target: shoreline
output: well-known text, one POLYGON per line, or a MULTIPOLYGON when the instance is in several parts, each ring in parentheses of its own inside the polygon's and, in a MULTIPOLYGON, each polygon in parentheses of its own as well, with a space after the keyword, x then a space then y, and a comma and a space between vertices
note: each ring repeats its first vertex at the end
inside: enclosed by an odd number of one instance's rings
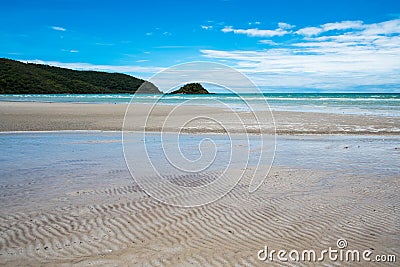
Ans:
MULTIPOLYGON (((287 136, 350 136, 358 137, 363 136, 391 136, 396 137, 400 136, 400 133, 382 132, 378 133, 366 132, 345 132, 347 133, 339 132, 328 133, 310 132, 280 132, 275 135, 284 137, 287 136)), ((32 130, 34 131, 29 130, 25 131, 0 131, 0 135, 13 134, 30 134, 55 133, 119 133, 124 133, 122 132, 131 133, 140 133, 143 131, 129 131, 107 130, 32 130)), ((221 132, 213 132, 206 131, 202 132, 180 132, 179 134, 188 135, 221 135, 226 134, 221 132)), ((243 135, 256 136, 260 133, 249 132, 251 133, 234 132, 229 135, 243 135)), ((179 133, 175 131, 163 131, 164 134, 177 134, 179 133)), ((147 134, 156 134, 161 133, 160 131, 146 131, 147 134)))
MULTIPOLYGON (((134 179, 128 170, 121 149, 118 132, 106 134, 97 131, 95 135, 72 134, 67 138, 53 134, 51 138, 44 134, 30 138, 0 135, 5 142, 1 142, 3 151, 1 189, 0 228, 3 232, 0 253, 0 263, 4 265, 61 266, 74 264, 79 266, 96 265, 148 265, 156 261, 163 261, 171 265, 191 265, 194 254, 206 266, 224 262, 228 265, 245 262, 252 266, 259 266, 265 264, 257 259, 257 252, 266 245, 272 249, 313 249, 317 251, 330 247, 336 248, 338 238, 343 238, 349 243, 349 249, 363 251, 370 248, 377 254, 397 254, 399 246, 396 207, 399 203, 398 192, 398 172, 394 169, 399 137, 392 140, 374 137, 366 143, 361 136, 351 139, 325 136, 307 139, 289 136, 280 138, 273 164, 264 183, 253 193, 248 192, 251 176, 245 174, 236 186, 224 197, 200 207, 182 208, 164 204, 150 197, 134 179)), ((166 178, 179 184, 214 177, 218 173, 218 169, 206 171, 199 176, 187 173, 165 174, 166 178)), ((242 169, 232 168, 231 175, 242 174, 242 169)), ((344 262, 340 265, 358 266, 361 262, 344 262)), ((165 139, 167 145, 175 144, 173 139, 165 139)), ((188 137, 185 141, 197 143, 196 139, 188 137)), ((247 145, 246 137, 242 136, 242 145, 247 145)), ((256 168, 254 164, 249 164, 248 169, 256 168)), ((140 135, 133 139, 140 143, 140 135)), ((157 179, 148 178, 156 185, 157 179)))
POLYGON ((163 125, 167 113, 175 112, 175 105, 157 105, 154 109, 154 115, 147 117, 150 104, 134 104, 134 110, 131 110, 133 106, 129 106, 129 127, 122 128, 128 104, 61 103, 25 102, 0 102, 0 113, 2 117, 0 124, 0 132, 65 131, 129 131, 140 132, 144 130, 148 132, 160 132, 163 127, 163 132, 210 133, 223 133, 222 128, 203 121, 193 123, 187 127, 181 127, 180 123, 187 121, 200 115, 207 116, 221 122, 229 133, 248 134, 257 134, 261 133, 283 135, 400 135, 400 117, 390 117, 366 115, 333 114, 327 113, 280 111, 265 112, 257 111, 253 113, 242 111, 233 111, 223 108, 192 105, 180 106, 173 119, 169 121, 168 125, 163 125), (254 114, 264 119, 262 127, 258 128, 254 121, 254 114), (240 123, 234 120, 236 115, 240 117, 240 123), (146 129, 142 125, 146 124, 146 129))

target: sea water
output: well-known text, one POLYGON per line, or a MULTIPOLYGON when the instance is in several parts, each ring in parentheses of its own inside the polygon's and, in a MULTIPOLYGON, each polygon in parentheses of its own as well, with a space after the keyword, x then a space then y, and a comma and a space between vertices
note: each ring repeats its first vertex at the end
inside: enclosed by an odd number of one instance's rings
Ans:
POLYGON ((400 93, 265 93, 263 94, 217 94, 195 95, 174 95, 138 94, 134 95, 128 94, 70 94, 22 95, 0 95, 0 101, 43 102, 80 103, 101 103, 126 104, 131 102, 147 104, 176 105, 202 105, 216 107, 227 107, 238 110, 248 111, 249 109, 264 110, 269 108, 273 111, 290 111, 313 112, 340 114, 371 115, 396 117, 400 116, 400 93))

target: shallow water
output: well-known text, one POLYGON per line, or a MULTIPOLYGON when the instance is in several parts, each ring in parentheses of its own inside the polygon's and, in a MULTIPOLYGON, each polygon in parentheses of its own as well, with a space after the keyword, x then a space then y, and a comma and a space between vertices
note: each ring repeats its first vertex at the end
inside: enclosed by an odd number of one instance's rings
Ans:
MULTIPOLYGON (((106 182, 112 183, 129 182, 130 177, 128 173, 123 154, 120 132, 39 132, 37 133, 0 133, 0 186, 3 199, 8 190, 18 190, 22 192, 29 187, 31 192, 52 188, 53 191, 62 192, 64 185, 75 188, 106 182)), ((276 143, 277 147, 273 164, 280 166, 286 166, 295 168, 324 170, 350 174, 361 174, 372 175, 377 178, 387 176, 400 175, 399 163, 400 159, 400 137, 396 136, 278 136, 276 143)), ((226 167, 230 158, 231 145, 226 136, 222 135, 200 134, 202 135, 182 134, 179 140, 181 151, 189 160, 195 160, 208 150, 199 151, 198 146, 200 141, 206 138, 213 141, 218 148, 217 157, 209 170, 220 169, 226 167)), ((146 137, 149 154, 155 164, 162 168, 163 164, 168 165, 168 162, 163 159, 159 134, 153 133, 146 137)), ((235 144, 247 149, 249 141, 251 151, 257 152, 261 144, 259 136, 250 136, 248 140, 244 135, 235 135, 235 144)), ((178 144, 174 134, 168 134, 163 140, 163 146, 174 146, 178 144)), ((133 133, 128 141, 142 144, 143 136, 139 133, 133 133)), ((257 163, 255 154, 249 158, 249 165, 254 167, 257 163)), ((241 162, 233 162, 240 165, 241 162)))
POLYGON ((341 93, 265 93, 263 94, 242 94, 238 95, 232 94, 199 95, 165 95, 143 94, 129 95, 131 94, 106 94, 78 95, 60 94, 54 95, 50 94, 46 95, 0 95, 0 101, 42 102, 81 103, 114 103, 126 104, 132 101, 136 103, 152 104, 157 100, 157 104, 168 105, 195 104, 216 107, 227 107, 238 110, 247 110, 251 109, 260 110, 264 110, 268 108, 266 100, 273 111, 291 111, 314 112, 340 114, 352 114, 386 116, 400 116, 400 94, 396 93, 349 93, 345 94, 341 93))

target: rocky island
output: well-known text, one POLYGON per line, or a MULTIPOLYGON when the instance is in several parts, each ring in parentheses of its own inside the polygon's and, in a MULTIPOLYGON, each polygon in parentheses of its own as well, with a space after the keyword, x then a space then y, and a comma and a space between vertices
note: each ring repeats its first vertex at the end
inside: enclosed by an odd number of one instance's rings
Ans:
POLYGON ((212 94, 206 90, 200 83, 189 83, 183 86, 179 89, 168 94, 212 94))

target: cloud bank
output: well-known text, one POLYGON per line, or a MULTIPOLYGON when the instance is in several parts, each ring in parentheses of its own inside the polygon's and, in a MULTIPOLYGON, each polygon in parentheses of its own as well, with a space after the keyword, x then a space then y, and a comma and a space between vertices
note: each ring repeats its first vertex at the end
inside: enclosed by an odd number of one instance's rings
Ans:
POLYGON ((241 29, 235 29, 231 26, 225 26, 221 31, 225 33, 243 34, 247 35, 251 37, 267 37, 282 36, 290 33, 288 30, 292 28, 293 26, 287 23, 280 22, 279 24, 278 22, 278 28, 277 28, 273 30, 266 29, 268 30, 262 30, 257 28, 241 29))
POLYGON ((375 91, 381 88, 390 86, 392 91, 400 91, 400 19, 395 19, 378 23, 366 24, 362 21, 346 21, 329 23, 297 29, 288 23, 280 23, 278 28, 274 30, 244 29, 235 29, 231 27, 225 27, 221 31, 225 33, 244 34, 250 37, 276 37, 269 39, 258 40, 258 45, 264 45, 263 49, 253 50, 201 50, 203 57, 212 60, 219 60, 249 75, 258 85, 268 88, 315 88, 333 90, 339 90, 363 87, 372 87, 375 91), (283 39, 278 37, 285 35, 283 39))

